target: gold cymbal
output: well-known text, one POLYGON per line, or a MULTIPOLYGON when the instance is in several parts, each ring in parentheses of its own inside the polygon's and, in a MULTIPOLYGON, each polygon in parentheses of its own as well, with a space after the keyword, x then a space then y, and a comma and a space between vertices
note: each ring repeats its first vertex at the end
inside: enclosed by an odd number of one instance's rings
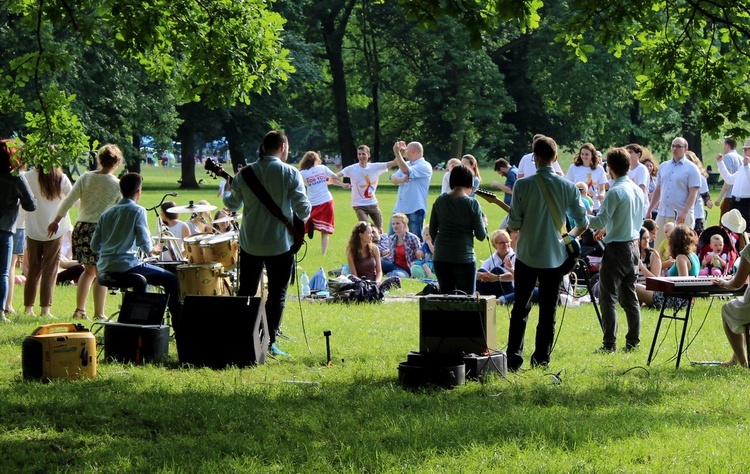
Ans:
POLYGON ((190 205, 182 206, 178 206, 167 209, 167 212, 172 213, 189 213, 208 212, 217 209, 217 207, 212 205, 193 204, 191 200, 190 205))

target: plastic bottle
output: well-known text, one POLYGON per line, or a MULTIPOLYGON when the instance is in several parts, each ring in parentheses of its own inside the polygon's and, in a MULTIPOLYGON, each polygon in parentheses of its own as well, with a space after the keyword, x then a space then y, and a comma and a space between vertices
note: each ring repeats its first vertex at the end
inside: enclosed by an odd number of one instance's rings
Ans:
POLYGON ((306 272, 303 271, 301 276, 300 279, 300 284, 301 290, 300 288, 301 297, 305 297, 310 296, 311 292, 309 282, 309 278, 306 273, 306 272))

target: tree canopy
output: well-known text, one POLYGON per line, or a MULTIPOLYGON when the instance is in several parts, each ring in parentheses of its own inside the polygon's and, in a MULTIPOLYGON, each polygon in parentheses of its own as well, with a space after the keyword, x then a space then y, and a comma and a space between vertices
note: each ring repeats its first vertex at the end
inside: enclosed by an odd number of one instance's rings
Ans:
MULTIPOLYGON (((122 81, 110 81, 114 88, 108 95, 133 92, 132 79, 138 75, 142 80, 159 81, 172 97, 175 105, 199 100, 209 107, 250 102, 253 93, 269 90, 272 84, 285 81, 293 70, 280 38, 284 20, 278 13, 271 11, 264 0, 214 0, 207 2, 192 0, 117 0, 65 2, 10 0, 3 3, 2 12, 7 26, 3 36, 22 38, 4 69, 5 84, 0 100, 6 113, 23 111, 23 122, 15 126, 23 129, 26 159, 46 165, 62 164, 86 151, 90 146, 88 134, 72 105, 78 97, 64 88, 62 82, 88 66, 85 60, 91 50, 107 50, 116 54, 105 75, 111 77, 125 75, 122 81)), ((128 109, 118 108, 118 114, 128 109)))

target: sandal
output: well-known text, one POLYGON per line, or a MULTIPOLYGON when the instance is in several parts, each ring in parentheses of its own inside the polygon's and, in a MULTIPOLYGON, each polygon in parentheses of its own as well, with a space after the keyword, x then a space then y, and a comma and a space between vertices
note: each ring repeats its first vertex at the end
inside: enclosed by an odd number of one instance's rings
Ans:
POLYGON ((85 310, 81 309, 77 309, 74 311, 73 318, 76 319, 90 320, 86 314, 85 310))

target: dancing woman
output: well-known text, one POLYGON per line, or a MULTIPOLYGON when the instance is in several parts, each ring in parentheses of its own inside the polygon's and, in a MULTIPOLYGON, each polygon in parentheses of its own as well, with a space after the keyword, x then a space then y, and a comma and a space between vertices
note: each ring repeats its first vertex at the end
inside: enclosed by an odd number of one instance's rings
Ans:
POLYGON ((72 238, 74 259, 84 265, 84 271, 79 280, 77 288, 77 304, 73 318, 89 319, 86 314, 86 300, 92 285, 94 286, 94 307, 96 319, 105 319, 104 306, 106 295, 106 287, 100 286, 96 280, 98 273, 96 265, 99 256, 90 248, 90 240, 95 230, 98 219, 103 212, 118 202, 121 197, 118 180, 114 174, 123 160, 122 152, 116 145, 108 144, 99 149, 97 159, 100 167, 96 170, 84 173, 76 182, 71 191, 60 204, 55 220, 48 225, 48 234, 52 235, 58 232, 60 222, 74 204, 80 200, 78 219, 74 227, 72 238))

